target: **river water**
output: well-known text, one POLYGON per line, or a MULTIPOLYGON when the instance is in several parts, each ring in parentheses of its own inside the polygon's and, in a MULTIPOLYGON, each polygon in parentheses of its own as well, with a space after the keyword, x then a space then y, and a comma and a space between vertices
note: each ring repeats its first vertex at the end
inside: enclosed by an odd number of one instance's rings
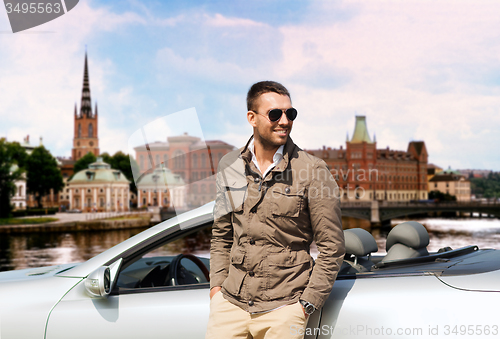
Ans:
MULTIPOLYGON (((129 230, 118 230, 99 232, 49 233, 15 234, 0 234, 0 271, 37 267, 86 261, 94 256, 142 231, 144 229, 133 229, 129 230)), ((454 249, 469 245, 477 245, 481 248, 491 248, 500 249, 500 219, 456 218, 452 219, 436 218, 428 218, 424 219, 412 219, 422 223, 430 233, 430 243, 427 249, 432 252, 448 245, 454 249)), ((377 242, 379 249, 378 255, 385 253, 385 241, 387 234, 379 229, 370 229, 369 222, 363 220, 348 218, 343 218, 344 228, 362 227, 372 232, 377 242)), ((208 255, 209 241, 209 236, 190 238, 184 244, 190 252, 204 256, 208 255)), ((393 220, 391 224, 395 225, 405 220, 393 220)))

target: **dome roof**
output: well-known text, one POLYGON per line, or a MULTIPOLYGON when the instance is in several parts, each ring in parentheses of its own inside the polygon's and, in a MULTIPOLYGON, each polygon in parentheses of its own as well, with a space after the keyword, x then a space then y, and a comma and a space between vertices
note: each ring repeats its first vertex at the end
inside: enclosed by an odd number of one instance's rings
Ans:
POLYGON ((162 187, 166 188, 185 185, 184 181, 180 175, 172 173, 170 169, 166 168, 156 168, 153 172, 142 175, 137 182, 137 187, 140 188, 148 186, 161 188, 162 187))
POLYGON ((102 161, 102 157, 98 157, 96 162, 90 164, 88 169, 79 171, 73 177, 69 182, 70 184, 81 183, 108 183, 112 182, 117 183, 131 183, 120 170, 112 169, 110 165, 102 161))

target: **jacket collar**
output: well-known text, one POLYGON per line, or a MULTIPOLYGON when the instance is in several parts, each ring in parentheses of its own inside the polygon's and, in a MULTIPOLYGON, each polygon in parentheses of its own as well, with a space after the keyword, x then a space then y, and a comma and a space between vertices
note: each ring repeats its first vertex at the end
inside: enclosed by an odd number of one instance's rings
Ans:
MULTIPOLYGON (((284 171, 287 167, 291 156, 296 146, 290 136, 288 136, 287 140, 284 146, 283 153, 283 157, 279 163, 270 171, 274 172, 280 172, 284 171)), ((241 149, 240 154, 244 161, 248 164, 252 162, 252 154, 249 148, 250 143, 253 138, 253 134, 247 142, 245 146, 241 149)))

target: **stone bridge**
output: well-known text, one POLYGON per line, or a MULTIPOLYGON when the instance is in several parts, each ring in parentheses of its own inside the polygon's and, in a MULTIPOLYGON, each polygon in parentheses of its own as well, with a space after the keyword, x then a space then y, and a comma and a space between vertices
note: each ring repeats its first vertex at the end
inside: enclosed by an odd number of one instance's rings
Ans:
POLYGON ((370 201, 368 202, 349 202, 341 203, 342 215, 345 216, 368 220, 376 224, 380 223, 385 224, 390 223, 390 219, 401 217, 431 212, 448 212, 475 213, 486 214, 500 218, 500 203, 494 202, 489 203, 481 202, 438 202, 434 203, 418 202, 406 202, 370 201))

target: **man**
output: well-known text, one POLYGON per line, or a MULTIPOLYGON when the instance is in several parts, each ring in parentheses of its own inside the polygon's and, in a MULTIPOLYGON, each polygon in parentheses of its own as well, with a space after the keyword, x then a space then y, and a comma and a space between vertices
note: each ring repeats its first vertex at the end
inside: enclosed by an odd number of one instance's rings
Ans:
POLYGON ((302 338, 309 314, 322 307, 331 290, 345 253, 337 186, 325 162, 303 151, 289 137, 297 112, 292 106, 289 92, 283 85, 269 80, 253 84, 247 95, 247 120, 253 128, 253 134, 246 146, 225 156, 220 162, 217 177, 217 196, 214 211, 215 220, 212 232, 210 271, 210 315, 206 338, 302 338), (320 252, 315 263, 308 252, 313 239, 320 252))

